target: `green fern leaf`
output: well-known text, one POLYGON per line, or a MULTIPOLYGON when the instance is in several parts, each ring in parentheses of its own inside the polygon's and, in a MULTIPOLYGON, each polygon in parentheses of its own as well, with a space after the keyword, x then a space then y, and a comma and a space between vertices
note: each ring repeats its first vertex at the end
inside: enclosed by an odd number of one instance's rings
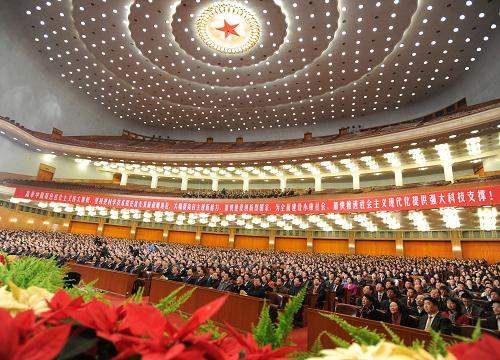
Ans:
POLYGON ((171 314, 176 311, 191 297, 194 292, 196 288, 194 287, 189 290, 180 296, 176 295, 185 287, 184 285, 174 290, 168 295, 162 299, 160 301, 156 306, 157 309, 161 311, 165 315, 171 314))
POLYGON ((435 332, 435 331, 431 329, 430 334, 431 340, 427 349, 427 350, 431 355, 436 356, 446 356, 447 352, 446 348, 449 344, 446 343, 441 336, 439 332, 435 332))
POLYGON ((275 327, 271 320, 269 312, 269 306, 267 302, 264 302, 259 318, 259 320, 256 326, 252 328, 252 333, 259 347, 263 347, 268 344, 272 344, 275 343, 275 327))
POLYGON ((390 337, 391 342, 398 345, 403 345, 404 347, 404 343, 402 339, 384 323, 382 323, 382 325, 390 337))
POLYGON ((274 339, 272 344, 272 348, 275 349, 283 346, 288 336, 293 328, 293 323, 295 315, 301 308, 306 295, 307 287, 307 281, 298 293, 290 299, 285 308, 278 316, 278 324, 276 328, 274 339))
POLYGON ((378 333, 374 331, 370 330, 365 327, 357 327, 350 324, 339 316, 335 314, 331 314, 321 313, 321 315, 335 322, 347 333, 353 338, 353 340, 361 345, 375 345, 379 343, 383 338, 384 340, 384 335, 378 333))

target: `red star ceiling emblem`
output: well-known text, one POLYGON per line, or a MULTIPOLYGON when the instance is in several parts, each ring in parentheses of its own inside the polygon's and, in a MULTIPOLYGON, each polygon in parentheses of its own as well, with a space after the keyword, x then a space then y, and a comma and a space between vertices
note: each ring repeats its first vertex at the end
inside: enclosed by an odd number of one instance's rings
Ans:
POLYGON ((240 36, 235 30, 238 25, 239 27, 239 24, 231 25, 225 20, 224 21, 224 26, 219 28, 215 28, 218 30, 225 33, 225 37, 227 40, 227 37, 231 35, 240 36))

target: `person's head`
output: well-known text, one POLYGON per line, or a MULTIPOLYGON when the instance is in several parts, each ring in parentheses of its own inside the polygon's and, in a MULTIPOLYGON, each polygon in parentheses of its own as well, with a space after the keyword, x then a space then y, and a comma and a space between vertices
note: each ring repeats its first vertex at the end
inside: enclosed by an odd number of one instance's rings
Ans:
POLYGON ((426 297, 424 300, 424 305, 423 303, 424 311, 428 314, 434 314, 438 312, 438 299, 431 297, 426 297))
POLYGON ((468 307, 472 305, 472 297, 469 293, 465 292, 461 295, 461 300, 462 302, 465 307, 468 307))
POLYGON ((373 305, 374 301, 373 297, 369 295, 363 295, 362 300, 362 306, 365 307, 369 307, 373 305))
POLYGON ((362 288, 362 292, 363 294, 372 295, 373 293, 371 286, 367 285, 362 288))
POLYGON ((319 286, 321 282, 320 283, 320 279, 316 277, 317 278, 314 278, 313 282, 314 286, 319 286))
POLYGON ((397 295, 394 289, 391 288, 387 290, 387 295, 388 299, 393 300, 395 300, 397 297, 397 295))
POLYGON ((187 271, 187 275, 190 276, 194 275, 193 274, 193 271, 190 267, 187 271))
POLYGON ((500 301, 495 301, 494 303, 493 301, 492 307, 494 315, 499 316, 500 314, 500 301))
POLYGON ((430 292, 430 297, 435 298, 439 298, 440 296, 440 294, 438 289, 433 288, 430 292))
POLYGON ((261 279, 259 277, 255 277, 253 280, 253 285, 256 287, 260 287, 261 285, 261 279))
POLYGON ((447 308, 449 311, 458 312, 460 311, 461 307, 461 305, 458 299, 454 298, 448 298, 447 301, 447 308))
POLYGON ((394 301, 389 304, 389 310, 391 314, 397 314, 401 312, 401 310, 399 304, 396 302, 394 301))
POLYGON ((407 291, 407 298, 411 298, 411 299, 416 297, 416 292, 413 288, 409 288, 407 291))
POLYGON ((419 294, 418 296, 417 294, 416 301, 415 299, 417 306, 423 307, 424 303, 425 296, 423 294, 419 294))
POLYGON ((384 290, 384 285, 382 283, 378 282, 375 287, 376 291, 379 292, 384 292, 385 288, 384 290))
POLYGON ((238 285, 242 285, 244 282, 244 280, 242 276, 238 276, 236 280, 236 284, 238 285))

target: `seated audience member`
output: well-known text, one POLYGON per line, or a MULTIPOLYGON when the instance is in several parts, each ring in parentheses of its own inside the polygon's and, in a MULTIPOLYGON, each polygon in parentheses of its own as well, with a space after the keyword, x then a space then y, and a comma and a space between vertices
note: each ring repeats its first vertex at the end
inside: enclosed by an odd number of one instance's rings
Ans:
POLYGON ((331 288, 330 287, 330 291, 336 294, 335 297, 337 302, 343 302, 344 300, 344 288, 341 284, 341 280, 340 277, 336 277, 331 288))
POLYGON ((362 300, 362 306, 360 314, 361 319, 362 318, 379 321, 382 321, 384 317, 382 313, 378 311, 377 310, 374 306, 374 298, 370 296, 366 295, 363 295, 362 300))
POLYGON ((273 291, 279 294, 287 294, 289 293, 289 289, 284 286, 283 283, 283 279, 281 278, 277 278, 275 284, 273 291))
MULTIPOLYGON (((373 286, 369 285, 366 285, 362 288, 361 293, 361 297, 358 297, 356 302, 356 306, 362 306, 362 297, 363 295, 367 295, 373 297, 374 290, 373 286)), ((379 308, 380 307, 377 301, 374 298, 374 304, 375 308, 379 308)))
POLYGON ((265 290, 263 286, 262 287, 261 279, 257 277, 253 279, 253 284, 246 290, 247 291, 243 290, 239 293, 242 295, 247 295, 260 298, 265 298, 265 290))
POLYGON ((447 310, 441 314, 446 317, 451 321, 452 325, 460 326, 465 325, 471 325, 470 317, 463 313, 462 309, 462 305, 458 299, 451 297, 447 299, 447 310))
POLYGON ((238 276, 236 279, 235 285, 233 287, 233 292, 240 294, 246 290, 247 290, 247 288, 244 283, 244 280, 242 276, 238 276))
POLYGON ((184 280, 184 282, 191 285, 195 285, 197 280, 197 279, 194 275, 193 271, 191 268, 187 270, 187 276, 184 280))
POLYGON ((353 281, 351 277, 349 277, 348 276, 346 285, 344 287, 345 291, 347 291, 349 297, 350 297, 352 303, 354 301, 358 293, 358 287, 353 281))
POLYGON ((464 292, 461 296, 461 300, 463 304, 464 309, 464 313, 468 315, 470 317, 480 317, 483 315, 484 311, 480 306, 474 303, 473 302, 472 296, 468 292, 464 292))
POLYGON ((424 330, 428 331, 431 329, 435 331, 440 332, 444 334, 451 334, 452 326, 450 320, 440 315, 438 305, 438 299, 429 296, 425 298, 424 303, 424 309, 426 314, 421 317, 419 321, 418 328, 424 330))
POLYGON ((223 271, 221 277, 222 277, 221 280, 218 285, 217 290, 224 291, 232 292, 234 287, 232 281, 231 281, 227 272, 223 271))
POLYGON ((406 297, 404 300, 404 304, 410 313, 417 307, 416 299, 417 295, 415 290, 412 288, 408 288, 406 291, 406 297))
POLYGON ((182 282, 182 277, 177 266, 173 266, 171 271, 169 275, 168 273, 167 276, 166 276, 168 280, 179 282, 182 282))
POLYGON ((386 292, 387 298, 385 301, 384 299, 380 305, 380 309, 387 311, 389 308, 390 303, 394 302, 398 302, 399 300, 397 296, 396 292, 393 288, 389 288, 386 292))
POLYGON ((384 321, 391 324, 409 327, 415 327, 416 323, 409 317, 409 315, 404 306, 397 302, 393 301, 389 304, 388 312, 387 310, 384 321))
POLYGON ((310 290, 310 294, 313 296, 316 296, 316 300, 314 304, 311 304, 314 308, 319 309, 323 309, 324 304, 326 297, 326 293, 322 283, 321 283, 320 279, 316 277, 313 281, 313 286, 310 290))
POLYGON ((493 330, 498 331, 500 330, 500 300, 496 300, 498 301, 493 302, 492 307, 493 311, 493 315, 487 317, 483 324, 481 325, 485 327, 485 328, 493 330))
POLYGON ((375 289, 376 290, 375 299, 377 300, 378 304, 380 304, 388 299, 387 294, 386 294, 384 285, 380 282, 378 282, 377 284, 376 282, 375 289))
POLYGON ((294 278, 293 283, 289 290, 289 294, 292 295, 297 295, 302 288, 303 287, 302 280, 299 276, 298 276, 294 278))

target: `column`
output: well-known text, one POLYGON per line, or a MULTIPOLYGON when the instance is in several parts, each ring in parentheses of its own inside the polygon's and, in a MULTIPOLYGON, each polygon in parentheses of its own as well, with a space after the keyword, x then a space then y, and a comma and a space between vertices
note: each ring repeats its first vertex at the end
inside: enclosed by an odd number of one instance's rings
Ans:
POLYGON ((219 179, 217 178, 212 178, 212 191, 218 191, 219 185, 218 187, 219 181, 219 179))
POLYGON ((136 238, 136 234, 138 222, 137 221, 133 221, 131 225, 130 232, 130 240, 135 240, 136 238))
POLYGON ((453 257, 461 259, 462 257, 461 237, 461 233, 457 230, 451 230, 450 233, 450 237, 452 249, 453 257))
POLYGON ((250 179, 248 178, 243 178, 243 191, 249 191, 249 183, 250 179))
POLYGON ((307 251, 309 252, 313 252, 313 232, 311 231, 307 231, 306 234, 306 241, 307 251))
POLYGON ((348 253, 351 254, 355 254, 355 232, 353 231, 349 231, 348 234, 348 253))
POLYGON ((358 172, 353 172, 355 173, 351 173, 353 182, 353 189, 360 189, 360 176, 358 172))
POLYGON ((151 184, 150 186, 152 189, 156 189, 158 185, 158 176, 156 175, 152 175, 151 180, 151 184))
POLYGON ((234 227, 230 227, 232 228, 229 228, 229 233, 228 244, 229 248, 234 248, 235 238, 235 232, 236 232, 234 227))
POLYGON ((276 233, 275 229, 270 229, 269 232, 269 238, 268 242, 269 246, 269 250, 273 251, 275 248, 275 243, 276 233))
POLYGON ((286 189, 287 183, 287 179, 285 177, 281 177, 283 178, 280 178, 280 190, 282 190, 282 191, 286 189))
POLYGON ((317 192, 323 191, 322 190, 322 180, 321 176, 315 176, 314 179, 315 188, 313 189, 317 192))
POLYGON ((185 176, 181 178, 181 191, 186 191, 188 187, 188 178, 185 176))
POLYGON ((120 186, 125 186, 127 185, 128 177, 128 173, 124 172, 122 174, 121 172, 120 186))
POLYGON ((445 181, 448 181, 452 183, 454 182, 454 178, 453 173, 452 163, 443 163, 442 166, 443 166, 445 181))
POLYGON ((201 243, 201 228, 202 227, 198 226, 196 227, 195 242, 196 245, 200 245, 201 243))
POLYGON ((99 221, 96 233, 96 235, 101 236, 103 235, 104 226, 105 222, 105 219, 103 218, 99 218, 99 221))
POLYGON ((66 232, 67 230, 67 233, 70 229, 70 226, 71 220, 73 217, 73 215, 71 214, 66 214, 65 219, 64 223, 63 221, 63 226, 66 232))
POLYGON ((404 243, 402 235, 403 234, 402 231, 396 231, 395 234, 395 243, 396 255, 399 256, 403 256, 404 254, 404 243))
POLYGON ((395 184, 396 188, 397 187, 403 186, 403 183, 402 168, 400 167, 396 168, 394 168, 395 184))
POLYGON ((168 242, 168 237, 170 226, 170 224, 166 223, 165 223, 163 228, 162 241, 164 242, 168 242))

